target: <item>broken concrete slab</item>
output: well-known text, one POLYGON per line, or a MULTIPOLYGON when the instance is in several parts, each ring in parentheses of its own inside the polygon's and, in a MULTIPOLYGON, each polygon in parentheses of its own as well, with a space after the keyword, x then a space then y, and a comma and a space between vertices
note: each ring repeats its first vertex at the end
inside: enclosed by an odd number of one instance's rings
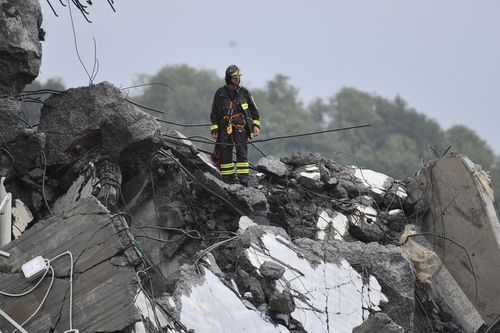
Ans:
POLYGON ((296 166, 302 166, 319 163, 322 159, 321 155, 317 153, 305 152, 295 152, 290 156, 280 158, 282 162, 289 165, 296 166))
MULTIPOLYGON (((21 101, 17 98, 10 96, 2 96, 0 99, 0 133, 2 136, 2 142, 9 143, 19 136, 21 136, 25 131, 25 126, 19 121, 18 117, 22 110, 21 101)), ((4 150, 0 150, 0 156, 5 156, 6 160, 2 164, 0 168, 8 170, 12 165, 14 161, 10 157, 4 150)), ((6 172, 2 170, 2 175, 6 177, 6 172)))
POLYGON ((422 220, 422 231, 437 234, 439 237, 426 237, 444 264, 470 300, 475 306, 488 325, 500 314, 500 290, 497 286, 500 275, 500 267, 492 264, 491 258, 496 254, 500 255, 500 225, 494 207, 488 183, 480 169, 471 162, 467 157, 457 154, 451 154, 442 158, 432 161, 425 165, 409 183, 408 188, 410 195, 415 201, 419 200, 426 201, 430 208, 429 212, 424 216, 419 216, 422 220), (468 254, 460 247, 442 237, 450 239, 459 244, 467 250, 468 254))
POLYGON ((41 113, 40 123, 38 128, 39 132, 47 134, 45 146, 48 164, 63 164, 65 160, 65 154, 78 156, 94 148, 100 148, 113 158, 117 158, 124 149, 132 144, 151 138, 160 129, 160 125, 148 114, 139 110, 127 102, 119 89, 106 82, 80 88, 69 89, 61 94, 53 95, 47 99, 41 113), (76 138, 82 138, 83 142, 71 145, 76 138), (62 127, 66 131, 60 131, 62 127))
POLYGON ((321 181, 320 174, 320 170, 318 166, 314 164, 309 164, 307 165, 299 166, 293 170, 293 175, 299 184, 309 189, 319 191, 325 184, 321 181))
POLYGON ((288 315, 294 312, 296 308, 296 305, 293 297, 289 290, 283 290, 285 291, 274 293, 269 299, 269 309, 272 313, 277 314, 284 314, 288 315))
POLYGON ((405 187, 401 183, 396 181, 392 178, 382 173, 367 169, 364 169, 353 166, 354 176, 360 184, 363 192, 368 191, 369 195, 373 197, 378 203, 390 208, 400 208, 404 201, 406 201, 407 195, 405 187))
POLYGON ((30 223, 33 219, 33 215, 29 209, 21 200, 15 199, 14 205, 12 207, 12 233, 15 239, 19 238, 26 229, 30 223))
POLYGON ((41 58, 42 52, 40 40, 43 39, 40 28, 42 21, 42 15, 40 5, 37 0, 27 0, 23 1, 11 0, 0 0, 0 95, 18 95, 24 88, 26 84, 30 83, 37 77, 41 63, 41 58))
POLYGON ((339 212, 333 212, 330 210, 322 210, 318 217, 316 238, 317 240, 326 241, 335 239, 342 240, 346 239, 349 235, 348 236, 349 224, 349 220, 347 216, 339 212))
POLYGON ((253 188, 240 185, 230 185, 228 188, 228 192, 232 198, 237 202, 236 206, 243 210, 246 214, 254 213, 252 214, 259 213, 264 216, 269 209, 269 205, 266 197, 260 190, 253 188))
POLYGON ((273 281, 280 279, 283 275, 285 271, 285 268, 277 263, 273 261, 266 261, 264 262, 263 262, 259 269, 260 274, 265 278, 266 278, 273 281))
POLYGON ((401 247, 413 263, 416 277, 421 286, 426 299, 435 304, 439 304, 439 309, 434 310, 432 314, 440 314, 438 311, 446 313, 447 317, 451 316, 455 322, 459 324, 466 333, 475 333, 484 323, 482 318, 447 269, 442 263, 436 253, 431 250, 431 245, 426 240, 423 235, 419 235, 417 228, 410 224, 405 226, 405 230, 400 239, 401 247))
POLYGON ((377 243, 348 242, 335 240, 328 242, 316 242, 309 239, 298 239, 294 243, 302 249, 312 252, 319 258, 323 258, 330 262, 343 258, 359 271, 368 270, 369 274, 374 276, 381 286, 381 291, 388 300, 380 304, 381 310, 387 314, 399 325, 409 332, 413 330, 413 315, 415 303, 414 294, 415 278, 412 269, 412 264, 399 247, 391 245, 384 246, 377 243))
POLYGON ((406 224, 408 224, 408 220, 403 210, 399 209, 393 209, 388 211, 382 212, 380 213, 380 217, 384 219, 386 223, 386 224, 390 229, 394 231, 399 232, 403 231, 406 224))
MULTIPOLYGON (((81 199, 73 214, 62 216, 54 216, 44 221, 39 221, 35 226, 24 233, 21 238, 14 241, 2 249, 12 254, 10 258, 0 258, 0 283, 3 291, 19 291, 25 283, 20 270, 21 266, 35 256, 51 259, 66 251, 70 251, 74 256, 73 309, 85 309, 85 311, 73 311, 73 326, 81 331, 120 331, 140 320, 133 301, 137 289, 135 271, 122 254, 128 244, 124 244, 119 237, 120 231, 115 228, 112 219, 103 206, 92 198, 81 199), (118 260, 122 263, 118 266, 114 264, 118 260)), ((44 315, 34 317, 25 327, 29 332, 64 331, 68 329, 69 311, 67 294, 69 281, 68 276, 70 265, 68 259, 60 258, 52 263, 57 276, 56 282, 53 286, 44 309, 44 315)), ((35 292, 26 296, 13 299, 0 294, 0 307, 17 321, 21 322, 37 308, 49 283, 45 277, 44 285, 35 292)), ((6 327, 7 323, 0 319, 0 327, 6 327)))
MULTIPOLYGON (((387 300, 380 290, 379 284, 373 276, 363 279, 347 262, 338 257, 328 259, 324 261, 325 255, 320 257, 308 247, 298 247, 291 243, 277 228, 260 226, 256 228, 249 228, 242 237, 243 242, 250 241, 247 255, 252 265, 257 268, 266 260, 274 260, 287 269, 277 285, 280 292, 284 291, 283 286, 288 286, 296 304, 296 308, 291 315, 294 322, 308 332, 328 332, 328 321, 335 322, 336 332, 349 332, 363 321, 364 309, 378 309, 379 304, 387 300), (309 295, 302 298, 301 295, 309 295), (364 283, 368 284, 363 287, 364 283)), ((316 244, 321 246, 308 238, 302 241, 316 244)))
POLYGON ((278 157, 274 156, 268 156, 260 159, 257 163, 256 168, 263 173, 273 175, 277 177, 283 177, 287 175, 288 169, 286 164, 281 161, 278 157))
POLYGON ((400 326, 394 323, 388 315, 382 312, 378 312, 371 316, 363 322, 363 324, 353 329, 352 333, 405 333, 404 329, 400 326))
POLYGON ((239 332, 244 331, 270 333, 278 332, 283 333, 290 331, 283 326, 274 324, 263 314, 253 309, 249 309, 236 293, 223 283, 210 269, 202 267, 200 276, 193 267, 183 266, 178 275, 175 289, 164 306, 169 309, 170 313, 187 328, 197 332, 216 333, 224 331, 239 332))
POLYGON ((353 212, 348 216, 349 224, 349 233, 356 239, 366 242, 381 242, 387 238, 388 230, 386 226, 379 219, 377 210, 371 207, 359 204, 358 204, 353 212))

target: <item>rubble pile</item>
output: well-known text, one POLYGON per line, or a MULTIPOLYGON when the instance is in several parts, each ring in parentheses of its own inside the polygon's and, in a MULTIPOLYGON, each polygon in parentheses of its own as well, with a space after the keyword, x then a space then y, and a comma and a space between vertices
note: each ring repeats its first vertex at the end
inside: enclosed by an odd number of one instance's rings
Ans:
MULTIPOLYGON (((409 198, 404 184, 380 173, 341 164, 313 153, 298 153, 282 158, 267 156, 257 162, 248 187, 221 182, 219 173, 204 154, 178 132, 168 128, 161 130, 154 118, 127 103, 119 90, 107 82, 54 94, 44 105, 38 129, 34 135, 41 158, 32 158, 27 154, 7 167, 5 187, 34 216, 26 231, 13 233, 19 238, 4 247, 16 259, 0 259, 0 279, 14 288, 22 264, 37 255, 47 258, 68 250, 75 256, 74 303, 80 306, 112 306, 96 297, 88 298, 103 282, 116 280, 117 270, 134 286, 137 294, 124 291, 119 299, 135 308, 134 323, 124 322, 137 331, 158 331, 161 326, 174 331, 219 332, 223 327, 274 332, 349 332, 359 325, 379 325, 381 321, 398 331, 413 332, 420 317, 415 298, 415 267, 399 244, 399 236, 407 223, 416 222, 416 202, 409 198), (90 268, 81 258, 98 252, 101 262, 90 268), (90 281, 85 274, 100 268, 105 276, 101 281, 90 281), (104 225, 110 225, 111 234, 105 232, 104 225), (39 243, 52 245, 44 249, 39 243)), ((35 332, 38 326, 62 330, 63 322, 57 320, 65 311, 46 308, 45 327, 35 317, 25 326, 35 332)), ((440 316, 439 307, 435 305, 431 314, 442 327, 457 327, 451 315, 440 316)), ((98 321, 88 325, 77 312, 73 316, 81 331, 101 330, 104 326, 98 321)), ((1 298, 0 306, 23 318, 23 313, 16 312, 10 298, 1 298)), ((13 231, 25 220, 14 220, 13 231)), ((126 327, 115 322, 115 331, 126 327)), ((12 151, 16 145, 15 140, 8 144, 12 151)), ((69 273, 63 270, 55 273, 65 276, 69 273)), ((119 292, 103 288, 102 293, 119 292)))
MULTIPOLYGON (((496 245, 494 237, 477 253, 473 244, 470 258, 456 251, 452 260, 446 258, 443 243, 431 243, 421 235, 440 228, 466 203, 454 206, 453 201, 442 211, 441 198, 462 191, 457 179, 448 179, 439 190, 427 191, 438 183, 429 174, 437 175, 441 161, 424 167, 422 172, 402 182, 377 172, 350 165, 312 153, 298 152, 286 157, 266 156, 253 165, 248 187, 224 183, 210 159, 177 130, 160 126, 153 117, 129 103, 118 89, 107 82, 53 93, 43 106, 39 127, 27 128, 17 116, 20 109, 19 92, 36 75, 39 56, 39 8, 28 2, 1 0, 0 27, 6 26, 20 40, 17 52, 8 43, 0 42, 0 53, 16 55, 1 57, 0 90, 4 94, 0 101, 0 204, 0 219, 5 213, 6 192, 13 196, 6 243, 0 245, 0 330, 9 333, 15 328, 33 332, 211 332, 485 332, 495 324, 495 311, 487 299, 485 285, 479 285, 487 273, 483 254, 496 245), (457 274, 446 262, 467 267, 476 279, 476 293, 471 287, 470 277, 457 274), (43 275, 26 280, 26 268, 35 269, 34 259, 39 258, 43 275), (13 30, 20 18, 17 10, 32 18, 19 21, 28 25, 17 32, 13 30)), ((479 172, 469 170, 468 190, 473 191, 479 172)), ((484 222, 463 214, 464 223, 484 227, 484 222)), ((472 205, 482 206, 487 197, 480 189, 472 205)), ((449 157, 457 171, 465 157, 449 157)), ((493 233, 499 228, 492 222, 493 233)), ((464 203, 473 196, 463 196, 464 203)), ((493 221, 493 215, 483 215, 493 221)))

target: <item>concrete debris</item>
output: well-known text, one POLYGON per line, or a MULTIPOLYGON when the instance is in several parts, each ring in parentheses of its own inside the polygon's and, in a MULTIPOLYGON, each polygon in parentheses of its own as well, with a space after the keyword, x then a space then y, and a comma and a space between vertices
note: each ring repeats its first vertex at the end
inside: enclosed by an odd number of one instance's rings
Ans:
POLYGON ((385 240, 388 230, 386 226, 382 223, 380 221, 377 210, 372 207, 361 205, 357 205, 355 210, 349 217, 349 232, 357 239, 367 242, 375 241, 376 242, 381 242, 385 240))
POLYGON ((17 0, 1 0, 0 3, 0 74, 0 95, 17 95, 23 90, 26 84, 28 84, 37 77, 41 63, 41 55, 42 53, 40 40, 43 40, 43 34, 40 29, 42 21, 42 17, 40 5, 37 0, 15 1, 17 0))
MULTIPOLYGON (((343 164, 315 153, 298 152, 286 157, 266 156, 256 164, 259 173, 250 175, 249 186, 224 183, 209 157, 178 131, 163 127, 150 115, 130 104, 120 90, 106 82, 52 94, 45 102, 37 129, 26 129, 16 116, 20 111, 19 91, 37 75, 40 59, 40 10, 37 1, 0 0, 0 123, 0 171, 6 190, 15 200, 12 229, 2 235, 9 243, 0 249, 0 308, 30 332, 64 332, 71 328, 83 332, 295 332, 453 332, 476 333, 494 325, 500 309, 500 291, 496 286, 500 271, 491 258, 500 253, 500 230, 486 174, 464 156, 450 155, 428 163, 417 174, 402 182, 381 173, 343 164), (40 287, 24 278, 22 266, 36 268, 40 287), (27 295, 11 297, 22 290, 27 295)), ((0 317, 0 329, 12 330, 7 321, 0 317)))
POLYGON ((259 271, 262 276, 263 277, 273 281, 278 280, 282 277, 284 272, 285 272, 285 268, 275 262, 271 261, 267 261, 263 262, 259 269, 259 271))
POLYGON ((500 272, 500 267, 492 264, 491 258, 500 253, 500 226, 491 197, 485 188, 484 179, 477 177, 479 168, 466 157, 458 154, 451 154, 440 159, 432 161, 424 166, 408 185, 410 196, 416 201, 424 201, 429 208, 428 214, 420 216, 422 233, 428 233, 427 238, 433 249, 471 302, 479 312, 483 320, 489 325, 496 319, 500 308, 500 290, 496 287, 500 272))
POLYGON ((367 278, 365 274, 370 274, 380 283, 381 291, 387 300, 380 305, 381 310, 390 316, 395 322, 406 330, 411 332, 413 329, 413 316, 415 303, 414 296, 415 280, 411 263, 398 246, 391 245, 385 246, 374 242, 366 244, 359 242, 334 241, 326 243, 317 243, 309 239, 302 239, 295 242, 300 248, 312 252, 319 258, 325 258, 330 262, 337 260, 345 260, 363 276, 365 281, 367 278))
MULTIPOLYGON (((245 252, 251 264, 242 266, 250 275, 263 261, 274 260, 284 265, 285 271, 283 276, 276 285, 276 289, 269 301, 270 316, 274 316, 273 309, 283 314, 291 313, 291 329, 297 326, 308 332, 328 332, 326 323, 333 322, 340 332, 350 332, 352 328, 363 321, 364 311, 371 309, 377 311, 381 302, 387 301, 377 280, 373 276, 367 275, 365 279, 358 273, 343 259, 337 256, 330 256, 325 253, 320 257, 309 247, 301 246, 302 241, 297 241, 298 247, 274 229, 267 227, 262 227, 255 229, 250 228, 246 232, 250 241, 250 247, 245 252), (288 296, 288 292, 293 298, 293 303, 288 296)), ((312 248, 324 246, 309 239, 304 239, 312 248)), ((240 288, 245 288, 243 283, 240 288)))
POLYGON ((335 239, 340 240, 345 240, 348 236, 349 220, 344 214, 337 212, 332 212, 329 210, 325 210, 320 213, 318 217, 316 239, 319 240, 326 241, 335 239))
POLYGON ((98 149, 113 159, 119 158, 121 152, 126 148, 143 140, 151 139, 160 128, 152 116, 138 110, 132 105, 126 102, 120 90, 108 83, 105 82, 87 87, 69 89, 61 94, 53 95, 46 100, 43 106, 38 130, 46 135, 44 146, 47 158, 47 164, 51 165, 56 164, 70 163, 83 154, 91 154, 93 150, 98 149))
MULTIPOLYGON (((29 138, 47 151, 46 158, 26 158, 9 170, 8 185, 15 197, 21 199, 34 214, 33 227, 19 236, 18 242, 23 242, 31 230, 50 226, 51 216, 60 216, 65 220, 78 216, 111 216, 122 257, 112 256, 102 262, 129 268, 136 272, 132 279, 142 285, 149 281, 138 300, 128 302, 136 312, 135 322, 125 321, 124 326, 149 331, 163 327, 175 332, 186 332, 199 326, 199 305, 222 296, 210 294, 216 289, 232 304, 227 308, 255 312, 261 320, 250 323, 241 319, 232 322, 275 332, 301 331, 320 332, 328 330, 326 323, 335 322, 339 332, 349 332, 379 310, 387 313, 394 322, 410 333, 417 326, 414 293, 416 281, 412 271, 415 267, 397 246, 399 235, 417 207, 417 201, 407 197, 404 186, 384 175, 339 164, 315 154, 295 154, 288 158, 268 157, 259 165, 264 177, 254 177, 250 187, 222 182, 217 170, 210 164, 209 159, 180 133, 169 131, 167 138, 157 131, 158 126, 151 118, 125 103, 116 88, 105 83, 77 89, 52 97, 43 111, 43 125, 29 138), (67 123, 60 108, 67 103, 74 103, 72 110, 63 109, 76 121, 67 123), (110 127, 118 106, 123 119, 110 127), (141 130, 135 128, 138 121, 145 125, 141 130), (152 301, 152 289, 158 299, 152 301), (56 131, 56 124, 61 128, 69 129, 56 131), (118 136, 120 144, 112 143, 118 136)), ((214 332, 238 316, 221 314, 219 306, 209 312, 214 332)), ((440 314, 461 314, 461 308, 445 300, 439 291, 440 314)), ((0 269, 15 272, 15 268, 3 265, 0 269)), ((432 318, 437 323, 446 322, 438 315, 432 318)), ((460 327, 467 327, 467 323, 456 320, 460 327)), ((77 234, 84 240, 87 231, 77 234)), ((443 285, 437 284, 435 290, 443 290, 443 285)), ((87 288, 98 288, 93 282, 87 288)))
POLYGON ((352 332, 355 333, 405 333, 404 329, 400 326, 394 323, 386 313, 379 312, 368 318, 363 324, 359 326, 354 328, 352 332))
POLYGON ((404 212, 402 209, 393 209, 385 212, 381 212, 380 218, 384 219, 387 226, 387 227, 396 232, 401 232, 403 231, 405 226, 408 222, 408 221, 404 212))
POLYGON ((292 156, 286 157, 282 157, 280 160, 286 164, 293 166, 303 166, 320 163, 319 162, 323 159, 322 158, 318 153, 311 153, 297 152, 290 155, 292 156))
POLYGON ((279 158, 275 156, 269 156, 260 159, 257 163, 256 168, 260 171, 273 176, 279 177, 283 177, 287 175, 288 169, 285 163, 281 162, 279 158))
MULTIPOLYGON (((38 289, 32 294, 25 297, 7 297, 0 295, 0 308, 20 323, 32 314, 41 302, 46 291, 50 289, 50 295, 43 309, 43 315, 36 316, 24 326, 28 332, 46 332, 53 330, 60 332, 67 330, 69 321, 68 284, 73 278, 73 307, 84 311, 73 311, 73 321, 80 331, 93 332, 109 332, 122 330, 141 319, 133 305, 133 301, 136 290, 136 276, 134 268, 123 255, 126 244, 121 243, 117 229, 112 222, 114 218, 92 197, 81 200, 74 208, 73 214, 54 216, 38 222, 18 239, 13 241, 2 249, 12 254, 10 258, 0 258, 0 284, 2 292, 18 293, 32 287, 20 272, 21 265, 38 255, 50 260, 55 272, 55 284, 50 288, 49 279, 45 278, 38 289), (74 259, 74 276, 70 277, 70 260, 63 258, 55 260, 56 256, 70 250, 74 259), (113 264, 111 258, 116 262, 121 264, 113 264)), ((6 328, 10 325, 0 317, 0 327, 6 328)))
POLYGON ((12 215, 12 222, 13 224, 12 229, 12 233, 15 239, 19 238, 24 231, 25 231, 29 224, 34 218, 30 210, 24 204, 20 199, 16 199, 11 211, 12 215))
MULTIPOLYGON (((18 116, 22 111, 21 101, 16 97, 7 95, 0 98, 0 131, 4 136, 2 140, 9 142, 20 136, 24 136, 26 132, 25 127, 18 118, 18 116)), ((0 176, 6 176, 13 163, 13 158, 10 156, 6 156, 2 153, 2 159, 0 159, 0 176)))

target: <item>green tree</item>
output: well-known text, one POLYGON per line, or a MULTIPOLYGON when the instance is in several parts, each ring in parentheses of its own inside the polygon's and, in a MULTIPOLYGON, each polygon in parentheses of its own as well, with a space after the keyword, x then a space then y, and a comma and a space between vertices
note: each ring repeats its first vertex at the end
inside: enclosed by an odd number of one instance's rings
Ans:
POLYGON ((424 156, 424 152, 428 145, 437 146, 439 150, 443 146, 444 138, 443 131, 437 123, 412 109, 407 107, 406 102, 398 96, 393 101, 352 88, 344 88, 326 103, 316 99, 309 107, 315 120, 329 120, 328 127, 333 128, 339 128, 364 124, 372 124, 370 127, 351 130, 341 132, 336 136, 337 140, 330 147, 337 150, 341 149, 345 156, 346 162, 358 164, 368 168, 386 173, 394 177, 403 178, 418 168, 419 162, 424 156))
MULTIPOLYGON (((165 111, 165 114, 149 112, 158 119, 187 125, 189 126, 178 126, 165 123, 162 124, 164 128, 172 128, 179 131, 187 136, 195 136, 194 140, 199 140, 200 136, 208 139, 210 135, 209 117, 211 109, 212 102, 216 89, 224 84, 223 79, 219 78, 214 71, 206 70, 200 70, 184 65, 171 65, 163 67, 156 75, 148 76, 143 75, 139 76, 139 83, 152 84, 145 88, 141 94, 133 98, 138 103, 165 111), (207 126, 190 126, 188 125, 205 124, 207 126)), ((203 149, 211 152, 213 146, 196 143, 203 149)))
MULTIPOLYGON (((289 78, 278 73, 273 80, 269 81, 264 89, 255 90, 254 94, 261 114, 263 128, 262 132, 261 139, 273 138, 278 137, 321 130, 320 124, 314 120, 309 112, 305 110, 303 104, 298 98, 298 89, 288 82, 289 78)), ((322 138, 318 136, 308 136, 270 141, 266 143, 255 144, 267 154, 276 155, 288 155, 297 151, 305 151, 318 152, 324 154, 329 153, 328 143, 322 138)))
MULTIPOLYGON (((173 65, 164 67, 156 74, 150 77, 142 75, 138 80, 143 83, 160 83, 168 85, 171 89, 157 84, 146 87, 142 93, 134 98, 139 103, 166 111, 165 115, 154 113, 154 116, 160 119, 185 124, 192 124, 209 123, 209 115, 214 94, 217 88, 224 84, 223 79, 218 77, 213 71, 195 69, 186 65, 173 65)), ((251 89, 260 112, 262 126, 261 139, 304 132, 319 130, 320 126, 314 121, 298 99, 298 89, 289 84, 287 76, 277 75, 273 80, 269 81, 264 89, 251 89)), ((284 155, 298 150, 309 151, 327 152, 328 144, 319 138, 310 137, 304 138, 271 141, 267 143, 249 145, 249 151, 250 161, 254 162, 262 156, 255 147, 267 154, 284 155)), ((196 136, 209 137, 209 126, 199 127, 186 127, 164 124, 165 127, 173 127, 188 136, 196 136)), ((206 151, 214 147, 201 145, 206 151)))
POLYGON ((476 132, 463 125, 455 125, 447 130, 445 133, 447 143, 452 146, 452 150, 466 155, 475 163, 482 165, 483 168, 488 170, 492 167, 495 160, 495 157, 493 152, 489 145, 476 134, 476 132))
MULTIPOLYGON (((397 96, 392 100, 351 88, 343 88, 338 93, 324 101, 318 97, 306 109, 298 97, 298 89, 289 83, 289 78, 278 74, 263 87, 251 89, 260 111, 262 127, 261 135, 258 139, 266 139, 321 130, 327 128, 337 128, 370 123, 371 127, 319 135, 269 141, 249 146, 250 161, 254 162, 262 156, 255 147, 267 154, 281 156, 297 151, 319 152, 326 158, 333 157, 343 163, 355 164, 385 173, 396 178, 403 178, 416 171, 420 166, 420 161, 428 156, 428 146, 432 146, 440 155, 451 144, 454 150, 467 154, 474 162, 482 164, 485 169, 491 171, 496 191, 495 179, 500 179, 500 163, 496 162, 490 147, 471 130, 464 126, 456 126, 444 132, 437 122, 409 107, 401 97, 397 96)), ((140 81, 144 83, 160 83, 168 85, 171 89, 156 84, 148 86, 134 99, 140 103, 164 110, 165 114, 154 113, 155 117, 169 121, 186 124, 208 124, 202 127, 185 127, 165 124, 166 127, 172 127, 189 136, 201 136, 209 139, 209 115, 214 94, 217 88, 224 84, 223 78, 218 77, 213 70, 200 70, 184 65, 172 65, 163 68, 153 76, 141 76, 140 81)), ((210 152, 214 146, 197 144, 210 152)))

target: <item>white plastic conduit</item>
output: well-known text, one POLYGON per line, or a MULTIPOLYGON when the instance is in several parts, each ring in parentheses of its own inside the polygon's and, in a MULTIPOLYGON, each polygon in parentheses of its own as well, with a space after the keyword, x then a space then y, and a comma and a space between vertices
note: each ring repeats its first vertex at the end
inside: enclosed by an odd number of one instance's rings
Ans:
POLYGON ((11 215, 12 197, 11 193, 7 193, 3 184, 5 177, 1 177, 0 180, 0 247, 1 247, 11 242, 11 215))

